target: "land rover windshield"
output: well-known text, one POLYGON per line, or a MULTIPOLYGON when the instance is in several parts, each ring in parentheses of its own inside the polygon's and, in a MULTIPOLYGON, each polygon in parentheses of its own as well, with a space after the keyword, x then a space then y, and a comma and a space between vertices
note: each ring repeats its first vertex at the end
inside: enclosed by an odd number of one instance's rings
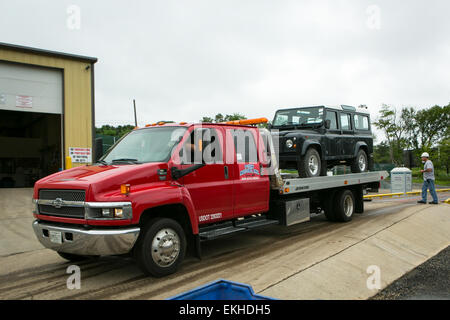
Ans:
POLYGON ((275 127, 294 126, 311 126, 321 124, 323 123, 324 107, 304 107, 306 108, 301 108, 282 110, 277 111, 272 125, 275 127))
POLYGON ((99 161, 99 162, 111 164, 114 163, 135 163, 158 162, 166 162, 170 158, 172 150, 187 130, 183 127, 154 127, 156 128, 151 128, 132 131, 111 148, 99 161))

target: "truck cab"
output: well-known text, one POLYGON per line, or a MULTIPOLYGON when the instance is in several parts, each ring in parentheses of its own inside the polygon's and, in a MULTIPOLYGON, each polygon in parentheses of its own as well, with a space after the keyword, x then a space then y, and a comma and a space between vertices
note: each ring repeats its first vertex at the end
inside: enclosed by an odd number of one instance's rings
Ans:
POLYGON ((46 247, 54 250, 67 260, 79 260, 91 256, 132 254, 144 272, 157 276, 167 275, 176 271, 184 257, 188 243, 198 246, 199 227, 269 211, 270 176, 262 174, 267 163, 262 140, 257 127, 220 124, 179 124, 171 123, 154 125, 134 130, 122 138, 95 164, 66 170, 46 177, 35 183, 33 200, 35 204, 33 228, 39 241, 46 247))

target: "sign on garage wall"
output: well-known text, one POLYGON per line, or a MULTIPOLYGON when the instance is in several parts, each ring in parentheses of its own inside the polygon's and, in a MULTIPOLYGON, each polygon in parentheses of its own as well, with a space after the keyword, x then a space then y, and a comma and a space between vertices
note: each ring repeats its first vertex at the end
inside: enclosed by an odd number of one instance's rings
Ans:
POLYGON ((70 147, 69 148, 69 156, 71 157, 72 163, 91 163, 92 161, 92 155, 91 148, 70 147))
POLYGON ((32 108, 33 104, 33 99, 31 96, 27 96, 17 95, 16 98, 16 107, 23 108, 32 108))

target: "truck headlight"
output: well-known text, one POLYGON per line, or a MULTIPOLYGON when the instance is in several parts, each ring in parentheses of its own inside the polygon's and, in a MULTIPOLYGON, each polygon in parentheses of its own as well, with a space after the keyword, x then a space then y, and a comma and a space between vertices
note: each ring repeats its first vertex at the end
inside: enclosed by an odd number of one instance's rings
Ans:
POLYGON ((294 145, 293 141, 291 139, 287 139, 285 144, 288 149, 291 149, 294 145))
POLYGON ((123 209, 121 208, 103 208, 102 211, 102 217, 109 218, 115 218, 122 219, 123 217, 123 209))
POLYGON ((132 219, 132 209, 131 202, 108 202, 110 203, 102 202, 88 202, 85 204, 86 214, 86 219, 132 219))

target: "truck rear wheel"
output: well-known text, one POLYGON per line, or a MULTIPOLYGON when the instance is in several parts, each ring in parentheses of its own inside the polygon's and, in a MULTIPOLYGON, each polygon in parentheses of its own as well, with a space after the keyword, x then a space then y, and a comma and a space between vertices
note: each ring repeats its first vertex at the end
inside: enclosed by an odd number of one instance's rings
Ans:
POLYGON ((336 221, 345 222, 352 220, 353 215, 355 211, 355 199, 352 191, 347 189, 348 190, 342 190, 336 193, 334 200, 334 216, 336 221))
POLYGON ((178 222, 172 219, 164 218, 155 218, 145 225, 136 245, 135 254, 138 264, 144 273, 152 275, 156 277, 162 277, 176 272, 180 266, 184 258, 186 250, 186 239, 183 229, 178 222))

